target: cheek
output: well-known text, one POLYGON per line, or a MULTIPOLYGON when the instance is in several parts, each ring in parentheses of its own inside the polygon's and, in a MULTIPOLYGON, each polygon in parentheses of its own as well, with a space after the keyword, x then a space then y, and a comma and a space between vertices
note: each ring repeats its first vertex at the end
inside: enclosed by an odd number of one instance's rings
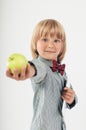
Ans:
POLYGON ((41 49, 41 50, 45 48, 45 44, 43 44, 39 42, 37 44, 37 49, 41 49))
POLYGON ((58 54, 60 51, 61 53, 62 48, 61 44, 60 43, 57 47, 58 54))
POLYGON ((43 45, 39 43, 37 45, 37 49, 38 53, 42 53, 44 49, 43 45))
POLYGON ((41 45, 39 43, 37 46, 37 51, 40 51, 41 49, 41 45))
POLYGON ((40 48, 40 44, 41 43, 37 42, 37 47, 36 45, 37 52, 40 48))

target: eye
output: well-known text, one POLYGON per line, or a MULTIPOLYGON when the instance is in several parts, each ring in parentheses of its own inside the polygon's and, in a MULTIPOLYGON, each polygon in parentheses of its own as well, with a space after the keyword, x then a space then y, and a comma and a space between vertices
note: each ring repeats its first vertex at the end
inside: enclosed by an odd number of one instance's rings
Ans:
POLYGON ((60 43, 61 41, 61 39, 56 39, 55 38, 54 43, 60 43))
POLYGON ((49 40, 47 38, 43 38, 42 41, 47 42, 49 40))

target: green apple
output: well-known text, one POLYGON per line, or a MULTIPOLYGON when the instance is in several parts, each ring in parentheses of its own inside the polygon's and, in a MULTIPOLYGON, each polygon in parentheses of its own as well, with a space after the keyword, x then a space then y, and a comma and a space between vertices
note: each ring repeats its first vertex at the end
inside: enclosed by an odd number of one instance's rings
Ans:
POLYGON ((22 68, 27 66, 28 62, 25 56, 19 53, 14 53, 10 55, 7 61, 7 66, 10 70, 13 75, 15 69, 18 69, 18 72, 21 73, 21 70, 22 68))

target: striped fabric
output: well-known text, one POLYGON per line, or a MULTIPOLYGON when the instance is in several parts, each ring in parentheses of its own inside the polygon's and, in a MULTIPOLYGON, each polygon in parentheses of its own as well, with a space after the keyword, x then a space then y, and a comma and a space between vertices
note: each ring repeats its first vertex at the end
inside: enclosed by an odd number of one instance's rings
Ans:
MULTIPOLYGON (((64 87, 65 82, 67 79, 65 72, 63 76, 61 76, 58 72, 52 72, 51 68, 49 67, 52 67, 52 63, 53 62, 46 60, 39 56, 38 58, 31 61, 35 66, 37 70, 37 75, 31 78, 31 81, 34 93, 33 104, 33 117, 31 126, 31 130, 66 130, 65 124, 64 121, 62 112, 63 100, 61 98, 61 93, 64 87)), ((69 109, 71 107, 67 105, 69 109)), ((75 103, 76 105, 76 102, 75 103)))

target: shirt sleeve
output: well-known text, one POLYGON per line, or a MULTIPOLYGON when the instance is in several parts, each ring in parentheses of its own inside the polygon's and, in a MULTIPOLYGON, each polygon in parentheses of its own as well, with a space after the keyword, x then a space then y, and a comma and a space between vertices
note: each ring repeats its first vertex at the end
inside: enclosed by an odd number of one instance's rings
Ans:
POLYGON ((38 60, 35 59, 35 60, 30 61, 30 64, 32 61, 32 65, 33 63, 36 69, 36 74, 32 77, 31 78, 32 81, 36 83, 38 83, 42 82, 45 77, 46 77, 47 73, 46 65, 42 62, 38 60))
POLYGON ((73 102, 73 103, 70 104, 66 103, 66 107, 69 109, 73 108, 77 103, 78 101, 76 94, 73 102))

